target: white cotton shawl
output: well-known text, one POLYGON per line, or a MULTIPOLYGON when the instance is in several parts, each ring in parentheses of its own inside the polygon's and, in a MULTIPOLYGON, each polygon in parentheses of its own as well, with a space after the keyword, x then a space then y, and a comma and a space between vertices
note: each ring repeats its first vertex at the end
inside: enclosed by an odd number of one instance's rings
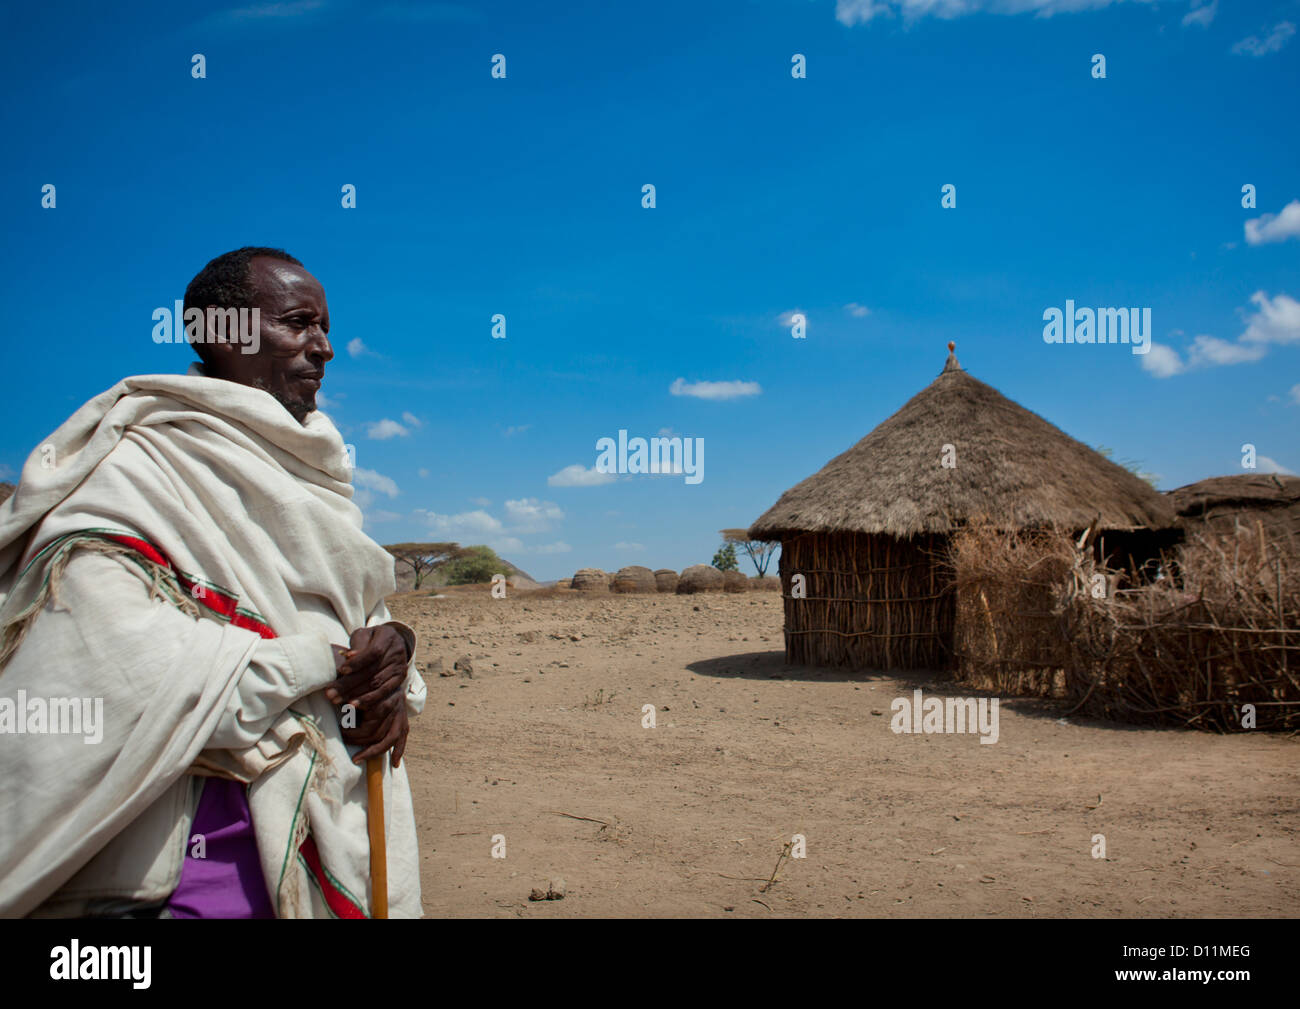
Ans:
MULTIPOLYGON (((14 495, 0 507, 0 628, 16 629, 39 614, 62 538, 96 529, 138 536, 160 551, 182 577, 238 599, 241 627, 202 607, 200 646, 183 660, 131 670, 132 691, 48 652, 29 654, 20 644, 0 673, 0 695, 104 697, 104 739, 87 746, 80 735, 0 736, 0 915, 24 915, 33 910, 193 766, 218 769, 250 784, 249 799, 263 873, 280 917, 327 917, 334 913, 299 847, 310 832, 330 884, 368 914, 371 907, 364 775, 343 743, 335 709, 318 691, 293 705, 249 752, 203 750, 260 639, 248 626, 265 623, 279 636, 319 631, 335 644, 346 644, 353 630, 390 619, 383 598, 396 589, 392 557, 362 531, 341 434, 323 413, 312 412, 301 425, 268 392, 203 375, 196 364, 187 375, 130 376, 88 402, 29 456, 14 495)), ((405 768, 385 772, 390 916, 421 915, 414 819, 405 768)), ((425 686, 413 668, 407 683, 408 711, 422 708, 425 686)), ((114 621, 114 599, 104 599, 102 620, 114 621)))

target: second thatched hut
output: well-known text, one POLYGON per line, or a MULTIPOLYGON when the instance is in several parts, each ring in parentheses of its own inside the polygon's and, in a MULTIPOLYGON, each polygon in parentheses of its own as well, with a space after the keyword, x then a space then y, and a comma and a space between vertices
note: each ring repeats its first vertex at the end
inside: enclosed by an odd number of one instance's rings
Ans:
POLYGON ((1300 556, 1300 477, 1275 474, 1237 474, 1206 479, 1171 491, 1168 496, 1178 515, 1179 524, 1190 534, 1211 532, 1218 535, 1231 537, 1244 530, 1251 534, 1261 533, 1266 541, 1293 556, 1300 556))

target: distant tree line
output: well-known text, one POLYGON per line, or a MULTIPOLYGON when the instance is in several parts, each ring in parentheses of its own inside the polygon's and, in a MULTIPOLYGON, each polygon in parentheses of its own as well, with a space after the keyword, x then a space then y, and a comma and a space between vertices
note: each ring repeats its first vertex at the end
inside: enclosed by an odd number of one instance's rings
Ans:
POLYGON ((507 574, 509 566, 487 545, 462 546, 453 542, 413 542, 389 545, 385 547, 394 557, 398 567, 410 571, 414 579, 413 589, 418 590, 426 579, 436 572, 443 576, 447 585, 478 584, 490 581, 493 574, 507 574))

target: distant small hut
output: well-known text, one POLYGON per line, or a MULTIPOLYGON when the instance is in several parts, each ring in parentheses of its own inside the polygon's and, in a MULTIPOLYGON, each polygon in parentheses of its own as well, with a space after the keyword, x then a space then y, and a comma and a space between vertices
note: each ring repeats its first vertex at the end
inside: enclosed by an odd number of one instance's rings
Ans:
POLYGON ((1241 474, 1205 479, 1169 492, 1168 496, 1178 516, 1178 523, 1189 535, 1196 532, 1210 532, 1220 536, 1233 536, 1242 531, 1254 535, 1262 530, 1265 541, 1295 556, 1300 554, 1300 477, 1275 474, 1241 474))
POLYGON ((725 579, 723 573, 718 569, 709 565, 692 565, 683 570, 677 581, 676 592, 680 594, 689 594, 712 591, 722 591, 725 579))
POLYGON ((571 582, 571 587, 576 590, 584 592, 605 593, 609 591, 609 576, 602 569, 584 568, 575 572, 571 582))
POLYGON ((1073 532, 1093 528, 1097 548, 1125 568, 1144 563, 1179 537, 1170 503, 1144 480, 964 372, 951 345, 943 373, 863 439, 787 492, 748 530, 752 539, 781 541, 780 576, 784 600, 786 652, 788 662, 867 669, 912 668, 942 669, 951 667, 957 606, 945 550, 950 534, 970 523, 984 522, 1005 530, 1052 528, 1073 532), (795 575, 803 575, 798 592, 793 591, 795 575))
POLYGON ((619 569, 611 586, 611 591, 618 593, 656 593, 658 589, 654 573, 647 567, 633 565, 619 569))
POLYGON ((671 569, 659 569, 654 571, 654 576, 656 583, 657 591, 661 593, 675 593, 677 588, 678 579, 678 575, 676 571, 671 569))

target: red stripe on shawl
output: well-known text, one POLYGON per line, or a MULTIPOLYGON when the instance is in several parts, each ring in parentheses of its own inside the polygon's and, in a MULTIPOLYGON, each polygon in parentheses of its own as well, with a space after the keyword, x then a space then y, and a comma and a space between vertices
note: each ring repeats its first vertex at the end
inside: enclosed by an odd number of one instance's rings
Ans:
MULTIPOLYGON (((314 839, 309 834, 298 850, 304 857, 324 896, 328 906, 337 917, 345 919, 364 919, 368 916, 338 889, 326 874, 314 839)), ((228 616, 232 625, 255 631, 268 640, 276 638, 275 632, 267 625, 236 610, 237 602, 233 597, 205 586, 198 599, 211 609, 228 616), (213 606, 210 599, 219 602, 221 606, 213 606)), ((116 534, 104 534, 106 538, 132 548, 154 563, 162 565, 173 571, 184 588, 192 593, 193 580, 178 571, 167 556, 152 544, 139 538, 116 534)))
POLYGON ((198 583, 177 568, 163 552, 146 540, 119 534, 104 534, 104 538, 132 548, 152 562, 166 567, 175 574, 180 585, 198 602, 227 619, 232 625, 258 633, 263 639, 272 639, 277 636, 271 627, 250 616, 238 612, 238 600, 233 596, 210 586, 200 586, 197 594, 193 591, 198 583))
POLYGON ((366 914, 340 891, 326 875, 313 837, 309 834, 300 847, 300 852, 304 857, 323 894, 330 909, 337 917, 347 919, 366 919, 366 914))

